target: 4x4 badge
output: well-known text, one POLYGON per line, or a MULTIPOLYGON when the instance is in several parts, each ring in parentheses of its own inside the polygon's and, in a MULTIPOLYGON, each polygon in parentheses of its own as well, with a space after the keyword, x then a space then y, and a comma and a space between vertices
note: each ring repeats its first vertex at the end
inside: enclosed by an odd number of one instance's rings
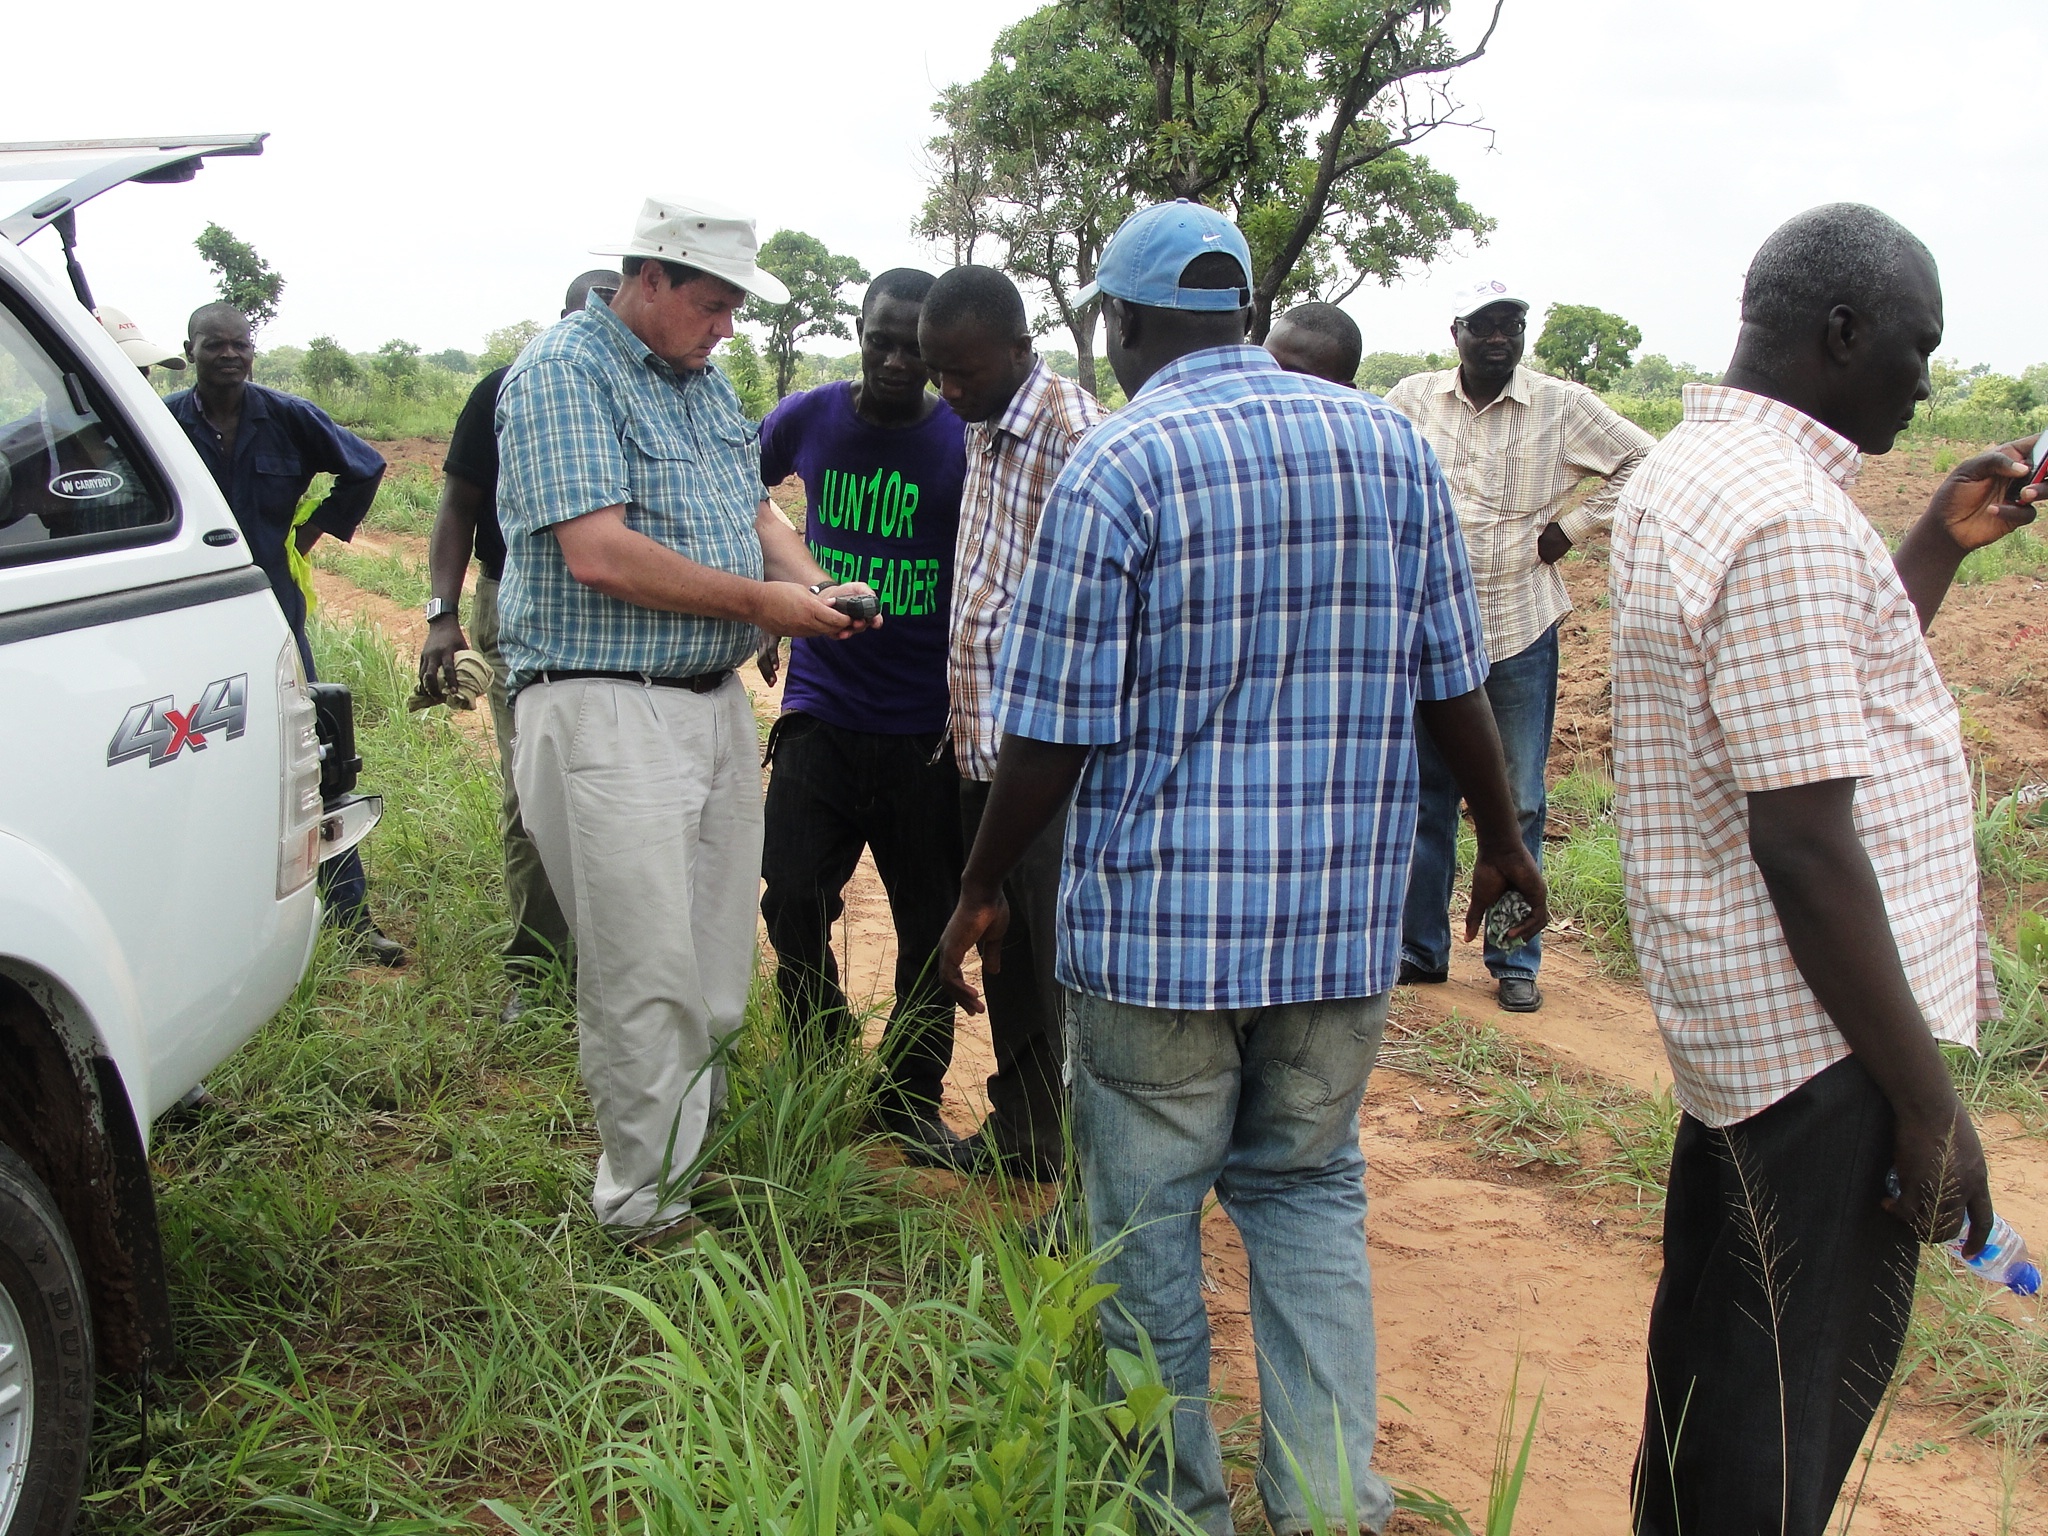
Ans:
POLYGON ((247 673, 209 683, 191 709, 181 712, 174 708, 175 697, 167 696, 131 706, 110 742, 106 759, 109 767, 146 754, 152 768, 168 763, 187 747, 196 752, 208 747, 208 733, 219 733, 230 741, 244 734, 247 711, 247 673))

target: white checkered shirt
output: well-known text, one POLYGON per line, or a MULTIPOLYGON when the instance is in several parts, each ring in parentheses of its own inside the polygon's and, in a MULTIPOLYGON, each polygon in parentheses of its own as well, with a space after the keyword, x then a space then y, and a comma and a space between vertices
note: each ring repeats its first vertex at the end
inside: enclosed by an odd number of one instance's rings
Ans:
POLYGON ((958 772, 972 781, 993 781, 999 744, 993 697, 997 659, 1008 620, 1035 542, 1041 510, 1061 469, 1081 437, 1107 414, 1094 397, 1038 360, 1004 412, 993 420, 967 425, 966 466, 958 525, 949 654, 950 730, 958 772))
POLYGON ((1848 1053, 1848 1046, 1798 972, 1748 842, 1747 794, 1842 778, 1856 778, 1855 823, 1882 890, 1904 972, 1932 1032, 1942 1041, 1973 1046, 1979 1020, 1996 1016, 1997 997, 1980 910, 1971 792, 1955 707, 1921 635, 1915 612, 1882 541, 1847 494, 1861 460, 1849 441, 1789 406, 1741 390, 1687 385, 1684 421, 1647 456, 1621 496, 1612 531, 1613 715, 1619 822, 1632 934, 1684 1109, 1713 1126, 1756 1115, 1848 1053))
POLYGON ((1499 396, 1477 410, 1462 389, 1457 368, 1408 376, 1389 390, 1386 401, 1416 423, 1436 454, 1451 490, 1478 593, 1487 651, 1497 661, 1516 657, 1573 607, 1560 572, 1537 557, 1537 538, 1553 520, 1576 546, 1609 524, 1619 489, 1656 440, 1583 386, 1518 366, 1499 396), (1608 483, 1576 508, 1560 510, 1586 476, 1602 476, 1608 483))

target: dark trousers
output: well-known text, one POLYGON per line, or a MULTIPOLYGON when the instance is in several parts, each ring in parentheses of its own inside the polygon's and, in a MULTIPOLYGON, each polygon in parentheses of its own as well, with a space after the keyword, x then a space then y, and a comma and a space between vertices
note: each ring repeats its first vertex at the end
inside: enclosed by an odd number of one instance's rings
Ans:
POLYGON ((1823 1536, 1840 1489, 1896 1365, 1912 1305, 1917 1261, 1915 1237, 1878 1205, 1895 1152, 1891 1105, 1853 1056, 1836 1064, 1752 1118, 1716 1131, 1687 1114, 1677 1135, 1666 1205, 1663 1271, 1650 1315, 1646 1425, 1633 1482, 1637 1532, 1645 1536, 1823 1536))
MULTIPOLYGON (((1067 813, 1064 809, 1031 845, 1003 887, 1010 913, 998 973, 982 978, 997 1071, 986 1083, 991 1108, 986 1132, 998 1152, 1040 1177, 1056 1177, 1064 1158, 1064 1035, 1065 993, 1055 979, 1057 906, 1067 813)), ((990 784, 962 778, 958 787, 964 843, 971 849, 988 802, 990 784)))
POLYGON ((883 1117, 935 1114, 953 1047, 954 1009, 936 981, 939 940, 956 903, 962 860, 955 771, 949 747, 932 763, 940 733, 900 735, 845 730, 803 713, 782 715, 770 737, 771 770, 764 810, 762 913, 778 959, 776 986, 788 1041, 794 1050, 815 1054, 843 1045, 853 1026, 830 941, 832 927, 844 910, 843 892, 866 846, 888 895, 897 943, 894 1004, 881 1047, 886 1076, 883 1117))

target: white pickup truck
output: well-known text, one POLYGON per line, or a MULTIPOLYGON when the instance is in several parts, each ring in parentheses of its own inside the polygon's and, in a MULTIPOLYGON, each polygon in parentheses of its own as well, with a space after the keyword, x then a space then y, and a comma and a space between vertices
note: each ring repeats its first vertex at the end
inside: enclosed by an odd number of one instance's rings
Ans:
POLYGON ((0 145, 0 217, 0 722, 0 823, 0 1536, 58 1536, 72 1528, 87 1460, 96 1369, 138 1376, 169 1359, 170 1315, 147 1160, 151 1123, 283 1006, 306 969, 318 933, 317 865, 366 833, 379 806, 353 789, 352 727, 346 690, 308 688, 287 624, 212 478, 159 399, 95 319, 74 246, 78 206, 123 182, 188 180, 208 155, 261 153, 262 134, 203 139, 0 145), (47 228, 62 245, 71 292, 15 247, 47 228))

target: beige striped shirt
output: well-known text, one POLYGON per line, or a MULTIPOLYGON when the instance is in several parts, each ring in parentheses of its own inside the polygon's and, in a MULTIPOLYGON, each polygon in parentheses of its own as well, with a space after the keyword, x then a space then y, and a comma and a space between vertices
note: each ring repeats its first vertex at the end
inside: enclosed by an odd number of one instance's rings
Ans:
POLYGON ((966 463, 957 536, 949 657, 952 741, 958 770, 966 779, 993 781, 999 742, 991 696, 1004 627, 1035 542, 1040 513, 1053 484, 1079 438, 1107 414, 1094 397, 1039 359, 1005 411, 991 421, 967 425, 966 463))
POLYGON ((1905 976, 1932 1032, 1945 1042, 1974 1044, 1978 1020, 1997 1016, 1997 996, 1980 909, 1971 790, 1955 707, 1923 640, 1915 611, 1881 539, 1847 494, 1861 461, 1852 443, 1791 407, 1739 389, 1687 385, 1684 420, 1645 459, 1619 500, 1611 560, 1614 751, 1630 928, 1683 1107, 1711 1126, 1756 1115, 1847 1054, 1848 1045, 1799 973, 1748 843, 1748 794, 1853 777, 1855 825, 1878 879, 1905 976))
POLYGON ((1498 398, 1476 409, 1459 382, 1459 369, 1412 375, 1395 384, 1386 401, 1416 423, 1435 452, 1449 483, 1476 585, 1485 639, 1491 659, 1503 661, 1525 650, 1572 607, 1561 574, 1536 556, 1542 529, 1555 520, 1576 546, 1609 523, 1620 487, 1656 440, 1584 387, 1518 366, 1498 398), (1578 507, 1560 512, 1581 481, 1590 475, 1606 478, 1607 484, 1578 507))

